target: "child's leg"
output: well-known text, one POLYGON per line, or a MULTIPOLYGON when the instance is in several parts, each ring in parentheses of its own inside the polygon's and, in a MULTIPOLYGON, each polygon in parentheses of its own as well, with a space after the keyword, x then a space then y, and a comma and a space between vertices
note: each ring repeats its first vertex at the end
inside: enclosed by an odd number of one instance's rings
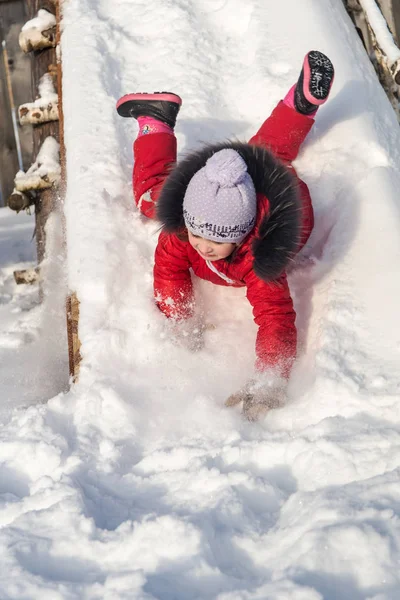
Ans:
POLYGON ((135 202, 141 212, 150 218, 154 218, 156 203, 164 182, 176 160, 177 147, 175 135, 171 132, 170 134, 166 133, 157 133, 139 136, 134 143, 133 150, 135 160, 133 170, 133 189, 135 202))
POLYGON ((334 79, 334 68, 328 57, 317 51, 311 51, 306 55, 298 81, 289 91, 284 100, 280 102, 249 143, 260 145, 268 148, 283 161, 290 162, 296 158, 302 143, 305 139, 314 122, 313 118, 321 105, 326 102, 334 79))
POLYGON ((296 157, 301 144, 307 135, 313 124, 314 120, 295 111, 295 109, 288 107, 284 102, 280 102, 271 115, 264 123, 257 134, 250 141, 250 143, 265 146, 279 158, 286 163, 290 170, 297 179, 301 201, 301 236, 298 251, 302 248, 307 241, 313 228, 314 222, 314 217, 311 197, 307 185, 300 179, 291 163, 296 157))
POLYGON ((133 171, 133 188, 135 201, 140 211, 150 218, 155 218, 156 203, 164 182, 176 160, 177 145, 173 129, 182 102, 180 97, 175 94, 164 92, 151 94, 143 93, 126 95, 117 102, 117 111, 121 116, 136 118, 139 125, 139 133, 133 147, 135 161, 133 171))
POLYGON ((285 162, 298 180, 300 195, 302 203, 302 224, 300 245, 298 251, 302 248, 310 236, 314 223, 314 217, 311 197, 307 185, 298 177, 291 163, 297 156, 301 145, 314 123, 314 117, 318 109, 327 99, 333 82, 334 74, 333 66, 329 58, 317 51, 311 51, 305 57, 298 82, 290 89, 284 100, 280 102, 249 143, 260 145, 268 148, 279 158, 285 162))
POLYGON ((259 130, 249 141, 249 143, 265 147, 284 162, 292 162, 297 156, 301 145, 307 136, 314 123, 313 119, 299 113, 294 109, 288 106, 281 100, 272 113, 261 126, 259 130))

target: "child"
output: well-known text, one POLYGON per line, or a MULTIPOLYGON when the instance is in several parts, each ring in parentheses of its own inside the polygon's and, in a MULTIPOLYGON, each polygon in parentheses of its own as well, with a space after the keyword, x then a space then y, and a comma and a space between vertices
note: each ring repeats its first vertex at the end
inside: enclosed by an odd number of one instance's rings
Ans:
MULTIPOLYGON (((318 107, 327 100, 334 77, 332 62, 321 52, 311 51, 305 57, 299 79, 248 143, 224 143, 208 146, 189 155, 176 166, 176 140, 173 129, 181 104, 181 98, 173 93, 129 94, 118 100, 117 109, 120 116, 137 118, 140 131, 134 145, 133 190, 136 204, 144 215, 161 220, 162 228, 155 254, 154 279, 155 300, 160 310, 169 318, 181 324, 193 323, 193 294, 190 269, 199 277, 219 285, 247 288, 247 297, 253 308, 254 319, 259 328, 256 341, 256 371, 274 370, 275 377, 268 377, 268 384, 251 383, 244 390, 228 399, 228 406, 244 400, 244 412, 248 418, 257 418, 260 409, 276 405, 282 400, 286 381, 296 355, 296 337, 295 314, 285 272, 290 262, 309 238, 313 225, 313 212, 310 195, 306 184, 298 178, 291 164, 313 124, 318 107)), ((202 329, 194 326, 189 339, 195 346, 202 329)))

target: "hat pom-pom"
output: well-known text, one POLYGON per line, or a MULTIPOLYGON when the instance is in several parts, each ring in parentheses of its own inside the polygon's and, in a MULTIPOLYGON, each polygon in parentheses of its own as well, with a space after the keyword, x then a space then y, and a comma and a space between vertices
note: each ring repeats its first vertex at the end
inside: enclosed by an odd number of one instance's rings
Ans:
POLYGON ((242 182, 248 173, 247 170, 247 165, 239 153, 232 149, 224 149, 217 152, 209 158, 205 166, 205 170, 207 178, 210 182, 216 183, 223 187, 233 187, 242 182))

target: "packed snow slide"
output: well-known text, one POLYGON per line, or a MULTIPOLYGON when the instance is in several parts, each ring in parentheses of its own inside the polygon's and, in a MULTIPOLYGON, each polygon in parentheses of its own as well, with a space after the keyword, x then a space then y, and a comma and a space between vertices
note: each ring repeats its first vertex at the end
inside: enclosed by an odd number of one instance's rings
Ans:
POLYGON ((62 43, 67 183, 65 202, 68 286, 79 297, 82 362, 79 382, 49 401, 7 411, 1 431, 0 597, 9 599, 316 600, 396 600, 399 596, 400 495, 399 358, 398 292, 400 288, 399 133, 395 116, 340 0, 153 0, 65 0, 62 43), (152 264, 159 226, 140 215, 133 203, 131 186, 132 144, 137 132, 136 121, 117 116, 115 101, 129 91, 171 90, 184 98, 176 129, 181 154, 204 143, 233 138, 248 140, 298 77, 305 52, 317 48, 332 58, 336 71, 334 88, 296 162, 296 169, 310 187, 316 215, 314 232, 290 274, 300 340, 299 357, 290 380, 287 404, 255 424, 244 421, 238 409, 226 409, 224 400, 253 375, 255 327, 244 291, 196 282, 196 296, 209 324, 203 351, 193 354, 174 344, 152 297, 152 264))

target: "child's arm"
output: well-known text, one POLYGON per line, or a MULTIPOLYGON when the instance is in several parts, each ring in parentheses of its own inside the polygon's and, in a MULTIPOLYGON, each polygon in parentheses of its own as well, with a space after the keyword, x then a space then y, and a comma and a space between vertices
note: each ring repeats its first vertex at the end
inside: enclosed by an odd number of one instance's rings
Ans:
POLYGON ((292 364, 296 355, 297 337, 297 331, 295 325, 296 316, 286 277, 282 276, 277 283, 267 283, 258 278, 251 269, 245 278, 247 289, 247 297, 253 308, 254 320, 259 327, 256 340, 256 353, 257 357, 256 366, 257 371, 261 372, 269 368, 276 370, 277 375, 287 378, 292 364))
POLYGON ((243 388, 229 397, 226 402, 226 406, 234 406, 243 401, 243 415, 251 421, 257 420, 269 410, 283 405, 285 400, 287 381, 296 354, 297 334, 295 324, 295 313, 287 282, 286 276, 282 276, 277 283, 267 283, 258 278, 251 269, 244 278, 247 286, 247 297, 253 307, 254 320, 259 327, 256 342, 256 370, 259 374, 247 382, 243 388), (266 372, 266 379, 263 372, 271 369, 271 374, 266 372))
POLYGON ((154 293, 156 302, 158 307, 167 317, 179 320, 190 318, 193 314, 193 306, 194 302, 192 283, 190 275, 190 265, 187 253, 187 244, 181 241, 174 235, 168 235, 161 232, 158 242, 155 254, 154 277, 154 293))

